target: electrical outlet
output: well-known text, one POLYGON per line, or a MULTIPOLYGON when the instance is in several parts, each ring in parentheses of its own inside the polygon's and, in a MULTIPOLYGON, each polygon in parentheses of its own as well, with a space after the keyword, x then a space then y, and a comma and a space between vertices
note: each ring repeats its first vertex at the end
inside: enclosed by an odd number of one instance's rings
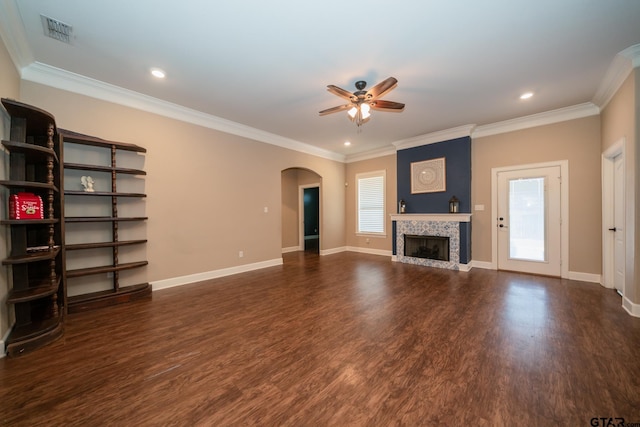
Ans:
POLYGON ((239 258, 243 258, 244 254, 244 253, 243 251, 239 251, 239 258))

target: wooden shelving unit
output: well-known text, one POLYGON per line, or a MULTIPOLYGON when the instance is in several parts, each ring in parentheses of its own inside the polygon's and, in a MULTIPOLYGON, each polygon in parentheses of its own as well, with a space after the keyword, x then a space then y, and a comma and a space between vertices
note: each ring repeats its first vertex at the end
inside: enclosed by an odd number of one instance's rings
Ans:
POLYGON ((2 99, 2 104, 11 118, 10 140, 3 140, 2 144, 9 153, 9 179, 0 181, 1 185, 9 190, 10 195, 22 192, 31 192, 41 197, 44 209, 44 219, 2 219, 0 223, 10 228, 10 254, 1 264, 11 269, 11 284, 6 303, 14 308, 15 322, 7 339, 6 351, 9 356, 16 356, 41 347, 63 336, 66 308, 66 296, 63 278, 63 261, 61 255, 63 224, 60 220, 61 212, 59 148, 57 143, 55 119, 51 114, 38 108, 8 99, 2 99))
POLYGON ((121 199, 136 200, 145 198, 146 194, 139 192, 118 191, 121 176, 144 177, 147 173, 142 169, 118 166, 119 152, 126 152, 143 154, 147 150, 137 145, 106 140, 59 129, 60 144, 63 148, 63 153, 71 147, 90 147, 91 152, 86 156, 106 154, 109 164, 94 164, 90 158, 86 163, 64 161, 63 166, 66 176, 68 171, 93 172, 103 176, 102 185, 92 192, 75 189, 69 182, 65 187, 63 178, 65 222, 65 241, 70 242, 73 235, 81 231, 73 230, 74 224, 92 224, 108 228, 109 240, 97 239, 86 242, 65 244, 63 259, 68 267, 68 257, 75 256, 82 257, 81 253, 109 251, 108 262, 99 265, 65 269, 64 275, 70 292, 73 288, 74 295, 68 297, 68 309, 70 313, 87 310, 149 297, 151 293, 151 286, 147 283, 126 283, 122 280, 121 273, 128 270, 140 269, 149 263, 145 260, 121 262, 120 257, 120 248, 142 246, 148 241, 144 238, 124 239, 120 237, 121 223, 143 224, 147 217, 137 215, 125 216, 119 215, 119 207, 121 199), (73 283, 74 279, 84 278, 88 276, 94 276, 104 289, 100 289, 83 284, 77 286, 90 288, 89 292, 78 292, 73 283), (102 206, 108 205, 108 215, 77 214, 84 204, 88 205, 92 203, 102 206), (76 214, 68 214, 71 207, 75 208, 76 214), (108 282, 108 287, 104 288, 104 282, 108 282))

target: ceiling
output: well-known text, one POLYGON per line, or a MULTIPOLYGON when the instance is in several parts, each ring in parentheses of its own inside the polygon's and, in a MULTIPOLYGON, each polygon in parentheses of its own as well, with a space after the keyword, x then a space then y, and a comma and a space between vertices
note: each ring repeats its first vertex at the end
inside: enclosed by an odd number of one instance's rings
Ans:
POLYGON ((111 0, 107 2, 76 0, 0 0, 0 32, 24 78, 29 67, 44 65, 158 99, 251 128, 348 157, 422 135, 469 124, 484 125, 593 101, 617 53, 640 42, 640 0, 465 0, 437 1, 325 0, 321 1, 263 0, 159 2, 155 0, 111 0), (407 104, 402 113, 374 112, 370 121, 358 129, 343 112, 320 117, 318 111, 342 104, 343 100, 325 90, 330 83, 354 92, 356 80, 368 81, 368 88, 390 76, 398 78, 398 86, 382 98, 407 104), (41 14, 73 26, 70 45, 44 36, 41 14), (148 71, 155 66, 167 71, 165 80, 154 79, 148 71), (518 97, 527 90, 536 94, 525 102, 518 97))

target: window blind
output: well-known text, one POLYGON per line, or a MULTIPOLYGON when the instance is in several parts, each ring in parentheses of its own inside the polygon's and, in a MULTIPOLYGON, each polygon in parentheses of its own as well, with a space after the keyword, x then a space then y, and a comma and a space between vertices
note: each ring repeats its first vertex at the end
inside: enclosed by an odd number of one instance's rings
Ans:
POLYGON ((384 233, 384 192, 385 186, 384 173, 379 173, 373 176, 371 174, 358 178, 358 233, 384 233))

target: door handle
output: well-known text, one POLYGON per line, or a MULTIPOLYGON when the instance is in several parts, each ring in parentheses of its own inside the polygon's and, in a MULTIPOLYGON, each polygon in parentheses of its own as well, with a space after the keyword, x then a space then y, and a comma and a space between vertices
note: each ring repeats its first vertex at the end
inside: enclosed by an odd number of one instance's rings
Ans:
POLYGON ((615 232, 616 231, 616 227, 612 227, 614 228, 610 228, 607 230, 615 232))
POLYGON ((499 224, 499 227, 502 228, 507 228, 509 227, 503 224, 499 224))

